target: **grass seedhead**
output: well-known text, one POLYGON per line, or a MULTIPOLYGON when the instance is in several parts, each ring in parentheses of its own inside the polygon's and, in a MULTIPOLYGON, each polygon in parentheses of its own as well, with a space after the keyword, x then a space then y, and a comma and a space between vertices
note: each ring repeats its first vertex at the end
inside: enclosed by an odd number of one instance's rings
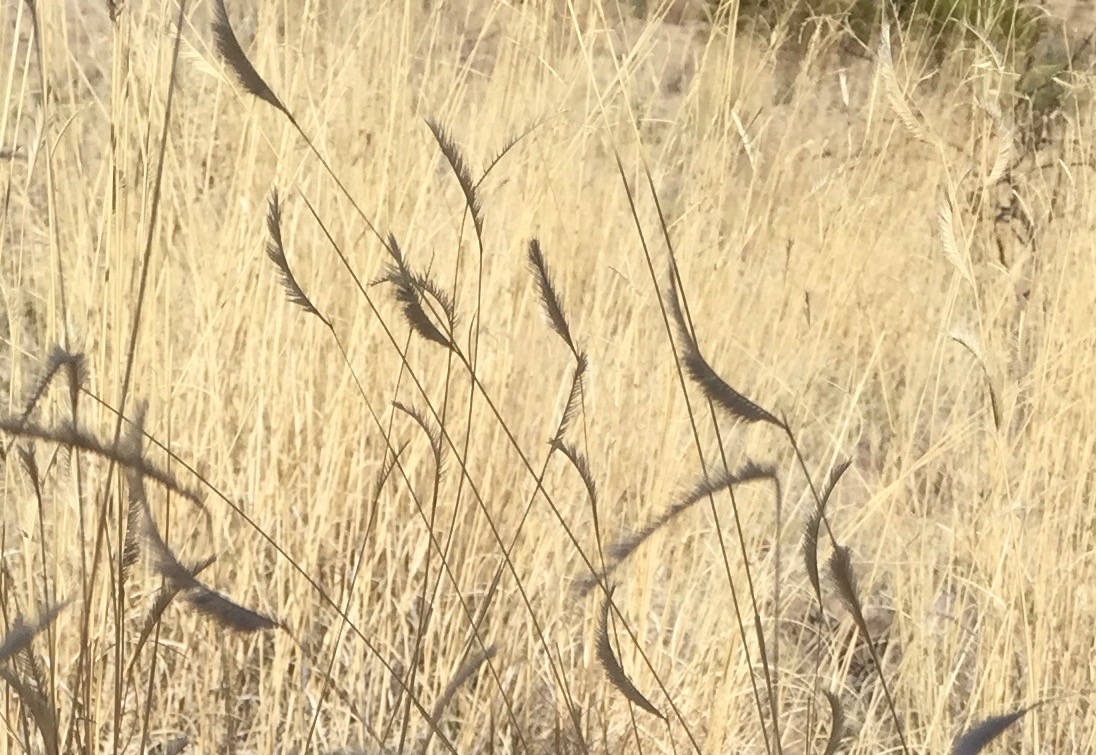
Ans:
POLYGON ((393 407, 410 417, 422 430, 429 440, 438 476, 442 472, 444 456, 444 446, 441 434, 437 427, 432 423, 417 409, 409 407, 398 401, 393 401, 393 407))
POLYGON ((553 330, 577 357, 578 353, 571 335, 570 329, 559 294, 556 290, 539 242, 535 237, 529 242, 528 251, 528 258, 538 290, 544 312, 553 330))
POLYGON ((818 541, 822 522, 825 516, 825 509, 829 499, 839 481, 852 462, 847 460, 838 464, 831 470, 826 487, 822 493, 820 500, 807 522, 804 533, 803 550, 805 569, 819 605, 823 605, 818 559, 818 541))
POLYGON ((12 689, 30 714, 31 719, 41 735, 46 755, 57 755, 59 751, 58 742, 58 728, 57 713, 41 683, 8 668, 0 668, 0 676, 12 689))
POLYGON ((586 488, 591 505, 596 509, 598 501, 598 494, 597 485, 594 479, 587 459, 584 454, 572 445, 562 440, 554 440, 552 446, 565 456, 574 468, 586 488))
POLYGON ((960 250, 960 244, 955 228, 955 216, 953 204, 948 190, 943 186, 939 193, 939 197, 937 217, 937 235, 944 257, 969 285, 974 287, 975 283, 969 260, 965 252, 960 250))
POLYGON ((304 292, 289 266, 284 247, 281 230, 281 208, 276 187, 271 193, 267 216, 267 225, 269 237, 266 247, 266 254, 278 271, 280 281, 290 302, 300 307, 307 313, 314 315, 330 328, 331 324, 318 310, 304 292))
POLYGON ((882 82, 887 99, 898 119, 914 138, 925 144, 932 144, 933 142, 918 116, 913 111, 906 96, 898 82, 893 59, 889 24, 885 22, 882 27, 877 55, 877 69, 882 82))
POLYGON ((895 703, 886 679, 885 673, 860 603, 854 570, 852 565, 849 547, 836 545, 829 561, 830 571, 840 597, 853 619, 870 652, 878 677, 882 685, 888 708, 895 725, 900 740, 903 753, 909 755, 909 750, 895 703))
POLYGON ((226 596, 203 585, 194 580, 195 584, 184 593, 184 599, 200 613, 212 619, 225 628, 244 633, 268 630, 282 626, 281 622, 240 605, 226 596))
POLYGON ((448 130, 432 118, 427 118, 426 122, 429 128, 455 175, 465 198, 466 205, 471 214, 477 237, 482 238, 483 226, 483 210, 477 192, 477 183, 473 180, 470 168, 460 148, 453 139, 448 130))
POLYGON ((771 481, 779 490, 779 481, 773 468, 760 466, 750 462, 741 470, 735 473, 725 471, 717 476, 700 480, 678 501, 672 505, 661 515, 637 532, 610 547, 610 552, 614 559, 614 567, 624 561, 648 539, 659 530, 698 502, 733 486, 764 480, 771 481))
POLYGON ((555 436, 551 442, 554 444, 562 440, 567 433, 581 407, 586 373, 588 368, 588 359, 585 352, 577 352, 576 357, 576 363, 568 396, 555 436))
POLYGON ((608 592, 603 602, 597 641, 597 656, 610 681, 629 701, 645 711, 661 719, 666 720, 664 715, 651 703, 643 696, 626 675, 612 648, 609 625, 609 616, 611 609, 611 600, 616 587, 611 587, 608 592))
MULTIPOLYGON (((155 569, 164 579, 169 587, 182 594, 185 600, 200 613, 216 621, 227 628, 243 632, 251 632, 273 628, 280 625, 277 621, 242 606, 198 581, 196 576, 199 566, 202 570, 211 563, 212 559, 190 568, 183 565, 165 542, 153 517, 144 486, 142 474, 132 468, 127 468, 127 477, 130 499, 130 518, 140 520, 148 555, 155 569), (135 507, 138 511, 137 515, 131 511, 135 507)), ((134 421, 128 443, 135 455, 140 456, 143 431, 143 409, 134 421)))
POLYGON ((108 444, 69 423, 64 423, 54 429, 15 418, 0 418, 0 431, 13 436, 56 443, 60 445, 94 454, 157 482, 164 487, 201 506, 204 498, 195 490, 185 487, 170 473, 156 466, 142 456, 118 444, 108 444))
MULTIPOLYGON (((143 648, 148 642, 167 609, 179 594, 179 588, 174 584, 166 581, 163 586, 155 593, 141 622, 137 638, 130 651, 131 659, 126 674, 127 679, 131 676, 134 666, 143 648)), ((197 576, 215 561, 215 557, 211 556, 188 568, 192 575, 197 576)))
POLYGON ((684 314, 680 298, 676 275, 671 270, 669 291, 667 297, 669 304, 669 312, 676 326, 682 342, 681 351, 681 359, 688 375, 702 391, 707 399, 730 414, 751 423, 763 421, 779 427, 780 423, 775 416, 733 388, 719 376, 702 355, 694 333, 684 314))
POLYGON ((474 677, 484 663, 495 657, 498 649, 493 645, 488 647, 482 652, 478 652, 469 657, 461 666, 450 681, 432 709, 430 717, 433 724, 420 750, 422 755, 426 755, 435 730, 440 728, 442 715, 457 691, 465 684, 474 677))
MULTIPOLYGON (((83 384, 85 374, 83 355, 76 353, 70 353, 58 345, 54 345, 47 356, 46 364, 41 373, 29 391, 20 416, 20 421, 25 422, 29 419, 59 372, 66 368, 70 368, 70 389, 75 394, 83 384)), ((15 439, 13 437, 3 451, 3 459, 8 457, 15 439)))
POLYGON ((393 286, 397 301, 401 304, 404 316, 412 330, 426 340, 436 343, 451 351, 456 347, 451 338, 436 325, 426 310, 424 294, 430 295, 440 308, 448 333, 452 334, 455 328, 456 320, 452 299, 427 277, 414 273, 407 264, 394 235, 390 235, 387 246, 393 261, 388 264, 385 276, 379 282, 386 282, 393 286))
POLYGON ((259 74, 243 50, 231 25, 224 0, 213 0, 214 19, 212 27, 216 48, 221 57, 233 72, 239 82, 247 92, 276 108, 292 120, 291 114, 259 74))
POLYGON ((50 625, 67 605, 69 601, 65 601, 46 608, 35 622, 27 623, 20 617, 16 618, 0 645, 0 663, 5 662, 22 651, 28 649, 33 639, 50 625))
POLYGON ((843 707, 838 696, 830 690, 823 690, 829 704, 831 716, 831 728, 824 755, 836 755, 838 748, 845 733, 845 716, 843 707))
POLYGON ((1040 704, 1036 703, 1008 714, 989 718, 982 721, 957 738, 952 749, 952 755, 978 755, 991 742, 999 736, 1008 728, 1019 720, 1028 712, 1040 704))
POLYGON ((185 751, 189 746, 190 742, 186 736, 179 736, 162 743, 151 751, 151 755, 179 755, 185 751))
POLYGON ((980 340, 974 332, 968 328, 953 328, 949 333, 949 337, 969 352, 975 360, 984 376, 986 383, 995 430, 1000 431, 1003 420, 997 396, 984 352, 980 340))

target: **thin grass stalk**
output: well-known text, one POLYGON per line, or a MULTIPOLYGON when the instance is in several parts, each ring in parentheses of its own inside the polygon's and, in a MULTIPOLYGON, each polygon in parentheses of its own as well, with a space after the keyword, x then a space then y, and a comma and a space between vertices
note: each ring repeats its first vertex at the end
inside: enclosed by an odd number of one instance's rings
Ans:
MULTIPOLYGON (((418 377, 407 362, 406 352, 401 350, 391 330, 381 315, 366 287, 354 271, 341 248, 334 239, 308 199, 302 195, 304 201, 372 312, 378 321, 389 342, 407 367, 407 373, 435 419, 441 420, 441 416, 430 400, 428 394, 418 377)), ((550 650, 542 626, 536 616, 530 599, 522 584, 515 566, 507 556, 504 548, 504 562, 516 580, 516 585, 542 644, 546 651, 550 650)), ((484 516, 496 544, 504 547, 504 542, 478 488, 470 477, 465 476, 477 505, 484 516)), ((448 447, 462 469, 467 467, 455 443, 444 424, 439 424, 439 430, 448 447)), ((496 418, 501 422, 501 418, 485 389, 473 375, 473 379, 478 389, 488 400, 488 405, 494 408, 496 418)), ((509 436, 514 446, 521 452, 511 432, 509 436)), ((566 525, 553 503, 553 507, 558 519, 566 525)), ((465 365, 462 352, 453 350, 465 365)), ((553 667, 553 672, 558 682, 558 671, 553 667)), ((573 543, 577 543, 569 529, 573 543)), ((509 431, 504 424, 504 433, 509 431)), ((374 422, 379 421, 374 414, 374 422)), ((540 485, 537 490, 544 490, 540 485)))
MULTIPOLYGON (((171 123, 183 24, 188 0, 179 0, 170 67, 158 153, 150 201, 148 226, 141 260, 138 288, 126 351, 125 364, 119 399, 119 418, 115 425, 113 437, 116 446, 121 436, 122 424, 121 417, 124 413, 131 384, 136 354, 137 340, 143 315, 154 240, 158 231, 159 214, 169 130, 171 123)), ((125 643, 124 621, 125 613, 125 587, 122 579, 124 567, 120 556, 116 566, 114 674, 113 727, 116 732, 121 731, 123 712, 122 698, 125 643)), ((108 465, 104 488, 104 499, 101 503, 101 515, 98 527, 100 534, 105 532, 108 507, 105 499, 106 493, 111 487, 114 471, 114 462, 108 465)), ((123 543, 126 513, 120 505, 116 513, 116 542, 123 543)), ((118 755, 121 738, 116 736, 112 746, 114 754, 118 755)))
MULTIPOLYGON (((663 297, 658 295, 657 299, 664 327, 673 354, 679 383, 685 403, 696 448, 703 473, 708 474, 707 463, 703 455, 696 415, 687 390, 684 368, 680 359, 672 324, 663 297)), ((767 754, 772 755, 772 745, 765 722, 764 709, 754 673, 749 644, 736 589, 732 581, 730 585, 733 606, 747 664, 751 670, 750 674, 752 691, 767 754)), ((652 256, 639 217, 634 195, 626 176, 621 158, 614 145, 613 149, 618 171, 623 185, 650 277, 657 291, 659 287, 652 256)), ((713 499, 711 506, 716 526, 717 535, 724 566, 730 581, 730 565, 717 512, 713 499)))
MULTIPOLYGON (((380 429, 386 444, 386 454, 392 450, 391 439, 391 424, 386 432, 367 396, 344 347, 330 320, 320 314, 319 319, 325 324, 342 357, 375 424, 380 429)), ((443 550, 433 535, 433 518, 426 515, 410 481, 410 478, 399 460, 399 454, 394 452, 394 466, 398 468, 411 495, 420 516, 427 525, 433 547, 442 554, 442 567, 455 586, 460 586, 447 561, 448 543, 443 550)), ((512 702, 506 692, 498 672, 488 659, 488 664, 495 681, 498 686, 511 717, 516 721, 512 702)), ((458 597, 463 610, 470 621, 474 623, 474 636, 482 648, 487 648, 480 636, 471 612, 458 589, 458 597)), ((329 239, 334 242, 323 223, 305 198, 306 204, 329 239)), ((405 357, 401 364, 399 376, 406 374, 414 375, 410 370, 405 357)), ((400 679, 401 693, 412 689, 408 679, 400 679)), ((388 726, 380 737, 382 742, 387 739, 388 726)), ((435 452, 438 457, 442 449, 435 447, 435 452)), ((418 419, 425 421, 419 414, 418 419)), ((406 354, 406 345, 402 353, 406 354)), ((440 426, 444 430, 444 421, 440 426)))
MULTIPOLYGON (((248 527, 273 549, 310 588, 324 604, 331 608, 369 652, 394 679, 401 680, 394 668, 377 646, 313 577, 268 533, 262 528, 236 503, 191 464, 155 438, 145 435, 151 442, 192 475, 248 527)), ((110 404, 93 392, 85 390, 87 396, 115 415, 120 415, 123 422, 131 422, 110 404)), ((455 750, 445 737, 440 737, 446 749, 456 755, 455 750)), ((425 717, 429 711, 420 703, 416 703, 416 707, 425 717)), ((298 646, 299 642, 290 632, 290 636, 298 646)), ((308 652, 302 645, 301 652, 308 652)))
MULTIPOLYGON (((47 148, 45 152, 46 186, 46 206, 51 256, 54 258, 58 285, 58 301, 61 312, 61 346, 66 350, 70 348, 71 338, 66 278, 57 211, 57 198, 54 165, 54 150, 47 148)), ((51 91, 48 80, 49 72, 42 43, 42 31, 38 3, 28 1, 32 28, 32 43, 37 64, 38 84, 43 95, 51 91)), ((52 119, 49 97, 43 96, 41 102, 43 121, 48 124, 52 119)))
MULTIPOLYGON (((777 420, 772 414, 726 384, 702 357, 668 226, 650 171, 644 166, 646 176, 670 259, 671 269, 671 313, 677 314, 686 344, 685 362, 690 375, 700 384, 707 400, 724 471, 729 473, 729 464, 722 432, 716 419, 715 402, 750 423, 760 421, 777 424, 777 420)), ((782 752, 781 722, 779 700, 779 637, 781 600, 780 587, 781 567, 782 497, 779 481, 775 479, 774 584, 774 634, 772 660, 770 664, 743 527, 733 485, 727 488, 753 616, 772 721, 774 746, 778 755, 782 752)), ((714 496, 709 501, 724 558, 729 585, 734 590, 714 496)))
MULTIPOLYGON (((268 244, 268 256, 278 271, 290 302, 302 307, 324 324, 336 345, 369 412, 385 441, 385 461, 392 452, 393 466, 399 469, 420 515, 428 525, 432 544, 436 549, 441 550, 433 534, 432 517, 428 518, 424 512, 406 471, 401 465, 399 451, 392 446, 392 418, 386 430, 367 396, 331 320, 320 312, 305 293, 293 274, 288 264, 281 233, 281 213, 276 198, 271 200, 271 208, 268 213, 267 224, 270 240, 268 244)), ((329 663, 328 673, 321 694, 321 704, 317 706, 310 725, 307 743, 311 742, 322 706, 322 701, 330 687, 326 680, 332 679, 330 673, 338 647, 337 639, 329 663)), ((507 705, 512 715, 512 703, 503 688, 496 670, 492 668, 492 673, 507 705)), ((370 522, 367 526, 367 535, 375 519, 380 492, 378 488, 370 514, 370 522)), ((443 568, 455 586, 459 584, 452 573, 443 553, 443 568)), ((393 244, 394 257, 402 270, 410 276, 396 248, 393 244)), ((399 680, 401 692, 411 689, 410 677, 399 680)), ((347 597, 347 608, 359 573, 356 569, 347 597)), ((348 609, 342 609, 341 618, 343 625, 338 632, 340 636, 348 620, 345 613, 348 609)), ((397 391, 407 366, 404 361, 397 378, 397 391)), ((368 540, 364 540, 358 556, 360 564, 368 540)), ((462 596, 460 602, 466 614, 472 616, 462 596)), ((440 456, 440 450, 432 440, 436 458, 440 456)), ((378 741, 382 742, 387 738, 388 726, 378 741)), ((409 719, 405 708, 404 722, 409 719)), ((477 636, 482 647, 484 642, 477 636)))
MULTIPOLYGON (((786 417, 781 418, 780 425, 791 447, 800 469, 806 480, 815 505, 814 515, 819 523, 824 525, 831 544, 835 549, 838 545, 830 527, 825 508, 828 497, 820 494, 808 469, 797 440, 786 417)), ((814 555, 813 570, 810 565, 809 552, 807 571, 812 583, 817 581, 816 598, 820 607, 820 617, 824 617, 824 607, 822 601, 820 583, 817 572, 817 531, 818 525, 813 519, 809 526, 814 529, 812 550, 814 555)), ((816 653, 813 684, 815 697, 819 688, 821 669, 821 659, 816 653)), ((814 708, 808 702, 807 730, 810 731, 813 723, 814 708)), ((831 470, 831 480, 835 486, 840 475, 835 476, 831 470)))
MULTIPOLYGON (((462 212, 460 229, 456 243, 456 250, 452 278, 454 291, 459 284, 464 256, 464 240, 467 218, 471 214, 477 242, 477 270, 475 300, 470 337, 470 355, 473 368, 477 367, 481 336, 484 260, 484 246, 482 234, 482 210, 479 206, 478 191, 480 183, 519 140, 514 140, 505 145, 495 161, 488 165, 480 179, 474 183, 470 183, 470 175, 463 157, 454 143, 450 150, 454 155, 445 154, 461 186, 467 212, 462 212)), ((461 464, 454 501, 442 557, 447 562, 452 548, 465 491, 466 466, 461 464)), ((468 388, 464 435, 462 442, 462 458, 468 459, 471 448, 473 420, 477 396, 475 386, 470 383, 468 388)), ((454 366, 453 355, 448 353, 446 364, 445 392, 442 405, 444 415, 448 414, 448 394, 454 366)), ((473 634, 479 634, 482 618, 487 615, 485 610, 474 620, 473 634)), ((463 655, 466 663, 471 660, 472 641, 470 637, 463 655)), ((428 119, 428 125, 445 153, 445 148, 437 130, 428 119)), ((440 584, 440 574, 434 590, 435 600, 440 584)))
MULTIPOLYGON (((153 651, 150 661, 141 726, 139 751, 146 751, 150 732, 151 716, 159 654, 153 651)), ((129 538, 131 528, 136 524, 134 513, 141 510, 143 492, 143 482, 138 481, 137 486, 129 491, 129 509, 127 519, 126 534, 129 538)), ((138 455, 143 449, 144 416, 148 406, 143 404, 138 411, 137 421, 132 427, 129 440, 138 455)), ((160 643, 161 623, 158 618, 154 622, 152 632, 153 647, 157 648, 160 643)), ((170 506, 171 500, 169 495, 166 502, 165 521, 165 537, 170 539, 170 506)), ((191 572, 195 576, 213 562, 214 557, 208 557, 206 561, 191 568, 191 572)), ((140 638, 135 648, 130 662, 131 666, 139 655, 142 645, 140 638)), ((174 593, 164 602, 164 611, 174 597, 174 593)), ((170 589, 161 576, 161 590, 170 589)), ((143 633, 142 637, 147 640, 148 634, 143 633)), ((127 682, 131 678, 128 672, 126 676, 127 682)), ((128 554, 123 554, 123 563, 128 554)), ((170 425, 168 440, 170 444, 170 425)))
MULTIPOLYGON (((39 473, 33 450, 28 446, 21 450, 21 459, 25 470, 31 481, 35 498, 38 523, 41 566, 42 590, 43 600, 46 605, 54 605, 56 596, 51 596, 47 568, 47 533, 45 525, 45 509, 39 473)), ((52 618, 44 622, 49 660, 48 700, 52 710, 58 711, 56 670, 58 665, 56 639, 52 627, 52 618)), ((53 751, 60 751, 60 732, 56 728, 53 732, 54 740, 50 744, 53 751)))
MULTIPOLYGON (((444 549, 437 549, 446 567, 438 571, 430 599, 427 598, 433 550, 428 550, 424 564, 422 590, 420 596, 421 606, 434 605, 440 591, 443 571, 448 570, 448 560, 467 469, 462 463, 453 513, 444 549)), ((475 189, 471 186, 467 170, 460 155, 457 151, 450 162, 469 201, 480 245, 480 284, 477 294, 477 310, 474 314, 476 344, 478 345, 479 321, 479 297, 482 290, 482 221, 477 219, 475 203, 475 189)), ((438 497, 443 451, 439 435, 428 430, 425 418, 415 413, 413 417, 430 437, 431 445, 436 461, 434 482, 427 525, 429 532, 433 533, 436 525, 438 497)), ((431 611, 421 612, 414 645, 414 652, 409 671, 409 687, 413 689, 422 653, 421 643, 424 639, 431 611)), ((447 353, 439 423, 444 428, 448 416, 454 368, 453 353, 447 353)), ((463 458, 467 459, 470 443, 475 394, 471 386, 466 421, 463 458)), ((446 309, 444 300, 440 300, 445 314, 451 344, 456 345, 455 320, 455 302, 446 309)), ((405 706, 399 741, 399 752, 404 751, 410 718, 409 708, 405 706)), ((454 291, 458 283, 463 244, 458 241, 458 251, 453 277, 454 291)))
MULTIPOLYGON (((439 569, 432 596, 429 600, 427 594, 429 586, 434 548, 428 548, 425 556, 420 601, 421 608, 413 646, 413 652, 409 666, 407 688, 414 689, 419 666, 422 661, 422 647, 430 618, 433 614, 432 607, 436 601, 444 569, 439 569)), ((426 419, 416 411, 395 403, 396 408, 401 408, 416 421, 420 428, 428 437, 435 462, 433 471, 429 501, 429 517, 426 525, 433 541, 437 514, 438 499, 442 478, 443 449, 438 433, 428 426, 426 419)), ((404 706, 398 749, 402 753, 405 749, 410 721, 410 700, 404 706)), ((443 420, 448 408, 448 393, 452 369, 447 367, 442 403, 443 420)), ((451 366, 451 356, 448 360, 451 366)))
MULTIPOLYGON (((407 444, 405 442, 393 452, 391 464, 389 463, 388 446, 386 445, 381 469, 374 490, 373 499, 370 506, 370 512, 363 536, 363 542, 357 553, 355 564, 346 592, 346 607, 342 610, 349 611, 350 605, 361 570, 365 549, 383 489, 396 465, 394 460, 400 457, 407 444)), ((324 674, 324 682, 311 719, 305 741, 303 751, 309 751, 327 695, 332 688, 330 681, 346 626, 345 621, 340 620, 324 674)), ((378 744, 383 747, 383 740, 378 738, 378 744)))
MULTIPOLYGON (((86 495, 83 466, 75 463, 73 476, 74 492, 78 507, 81 569, 80 574, 82 595, 86 606, 92 587, 88 580, 86 553, 86 495)), ((86 376, 82 359, 70 361, 66 364, 67 379, 69 391, 69 417, 73 427, 79 427, 81 423, 80 398, 86 376)), ((78 708, 80 699, 79 695, 74 695, 73 712, 70 718, 70 727, 69 732, 74 738, 77 731, 77 721, 88 716, 82 716, 78 708)), ((71 688, 80 691, 80 669, 84 668, 86 654, 81 653, 77 665, 77 670, 71 688)), ((81 623, 81 647, 86 647, 88 625, 81 623)), ((90 680, 89 678, 88 696, 84 698, 85 707, 89 707, 90 693, 90 680)), ((67 740, 62 749, 67 752, 69 748, 67 740)), ((86 607, 84 613, 90 618, 90 611, 86 607)))
MULTIPOLYGON (((362 209, 357 201, 349 191, 341 180, 331 167, 327 160, 314 144, 310 137, 304 131, 299 124, 296 119, 284 106, 280 107, 276 104, 272 102, 272 104, 285 115, 291 124, 302 138, 340 190, 352 205, 372 233, 380 242, 383 246, 391 251, 388 243, 362 209)), ((221 51, 222 56, 226 61, 234 70, 237 76, 249 91, 259 96, 255 91, 248 87, 246 80, 249 76, 249 72, 241 68, 241 57, 247 68, 253 73, 254 68, 246 58, 246 56, 237 56, 234 50, 222 50, 221 51)), ((518 446, 515 439, 512 434, 502 421, 497 409, 492 404, 492 411, 503 426, 508 439, 518 452, 528 471, 535 476, 531 466, 527 458, 518 446)), ((553 505, 554 512, 566 530, 566 524, 553 505)), ((225 13, 218 23, 228 24, 227 14, 225 13)), ((479 383, 478 379, 474 379, 477 388, 483 393, 484 387, 479 383)), ((223 7, 223 0, 216 1, 223 7)), ((355 279, 360 289, 362 288, 360 282, 355 279)), ((263 81, 263 86, 272 93, 263 81)), ((344 259, 344 264, 349 269, 348 265, 344 259)), ((446 440, 451 443, 451 438, 446 440)), ((475 375, 474 369, 471 374, 475 375)), ((392 338, 390 332, 388 337, 392 338)), ((574 540, 573 535, 571 535, 573 542, 574 540)), ((242 54, 242 49, 238 51, 242 54)), ((275 100, 280 103, 275 96, 275 100)), ((477 491, 476 497, 479 498, 477 491)), ((399 348, 397 343, 396 348, 399 348)), ((466 368, 468 364, 466 361, 466 368)))
MULTIPOLYGON (((475 385, 482 395, 508 441, 515 450, 526 469, 537 481, 537 492, 542 493, 550 509, 571 541, 587 568, 593 570, 592 565, 560 511, 541 483, 530 463, 488 392, 474 372, 469 369, 469 362, 461 350, 455 348, 453 352, 461 360, 475 385)), ((389 341, 398 351, 399 346, 364 285, 353 270, 341 249, 330 234, 308 199, 304 196, 304 201, 328 239, 340 260, 380 324, 389 341)), ((483 498, 474 482, 468 477, 470 489, 484 514, 496 543, 502 545, 501 537, 485 506, 483 498)), ((543 643, 543 633, 512 562, 506 557, 507 565, 515 579, 520 593, 543 643)), ((409 374, 434 416, 438 418, 438 412, 429 401, 429 397, 413 371, 409 370, 409 374)), ((688 725, 671 699, 670 703, 684 727, 691 742, 699 749, 688 725)), ((441 432, 452 452, 459 457, 454 441, 442 424, 441 432)), ((664 693, 668 693, 648 659, 644 658, 664 693)), ((406 353, 397 352, 401 359, 406 363, 406 353)), ((553 673, 557 675, 558 685, 558 673, 553 665, 553 673)), ((635 637, 629 628, 634 642, 635 637)))

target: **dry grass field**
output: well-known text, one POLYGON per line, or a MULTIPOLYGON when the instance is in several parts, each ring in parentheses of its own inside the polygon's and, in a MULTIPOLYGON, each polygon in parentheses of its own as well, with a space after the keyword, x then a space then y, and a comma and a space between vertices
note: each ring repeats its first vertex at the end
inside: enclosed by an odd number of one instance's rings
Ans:
POLYGON ((946 55, 918 25, 883 22, 864 45, 828 16, 741 33, 678 3, 638 19, 610 2, 227 2, 243 59, 214 27, 217 2, 188 3, 180 26, 176 0, 2 0, 0 19, 0 386, 4 392, 0 591, 1 753, 935 753, 1096 751, 1092 655, 1096 639, 1096 155, 1091 70, 1077 64, 1089 7, 1065 4, 1074 27, 1044 21, 1045 60, 959 23, 946 55), (1037 705, 987 747, 954 739, 983 719, 1037 705))

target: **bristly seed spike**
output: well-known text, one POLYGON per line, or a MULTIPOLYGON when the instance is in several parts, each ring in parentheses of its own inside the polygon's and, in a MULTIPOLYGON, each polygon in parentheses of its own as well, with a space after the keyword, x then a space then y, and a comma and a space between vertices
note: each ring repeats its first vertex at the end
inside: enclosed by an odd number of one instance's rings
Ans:
POLYGON ((597 656, 611 683, 631 702, 647 712, 661 719, 666 720, 664 715, 638 690, 627 676, 613 650, 609 630, 609 619, 612 597, 616 587, 610 587, 603 603, 601 619, 598 632, 597 645, 597 656))
POLYGON ((285 252, 281 228, 281 206, 277 188, 273 188, 268 204, 267 223, 269 238, 266 247, 266 254, 278 270, 280 281, 290 302, 302 308, 305 312, 313 315, 330 328, 331 324, 318 310, 304 292, 291 269, 285 252))
POLYGON ((279 110, 293 121, 292 115, 259 74, 241 47, 230 22, 224 0, 213 0, 214 19, 212 29, 217 50, 221 57, 233 72, 239 82, 248 92, 279 110))

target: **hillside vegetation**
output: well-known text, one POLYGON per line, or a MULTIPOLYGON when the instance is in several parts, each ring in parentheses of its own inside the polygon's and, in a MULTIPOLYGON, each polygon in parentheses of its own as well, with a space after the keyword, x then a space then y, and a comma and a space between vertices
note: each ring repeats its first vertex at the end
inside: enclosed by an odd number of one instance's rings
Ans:
POLYGON ((4 2, 0 7, 0 388, 4 388, 0 662, 5 698, 0 753, 869 753, 1094 752, 1091 651, 1096 641, 1096 434, 1096 207, 1090 5, 806 3, 414 2, 4 2))

